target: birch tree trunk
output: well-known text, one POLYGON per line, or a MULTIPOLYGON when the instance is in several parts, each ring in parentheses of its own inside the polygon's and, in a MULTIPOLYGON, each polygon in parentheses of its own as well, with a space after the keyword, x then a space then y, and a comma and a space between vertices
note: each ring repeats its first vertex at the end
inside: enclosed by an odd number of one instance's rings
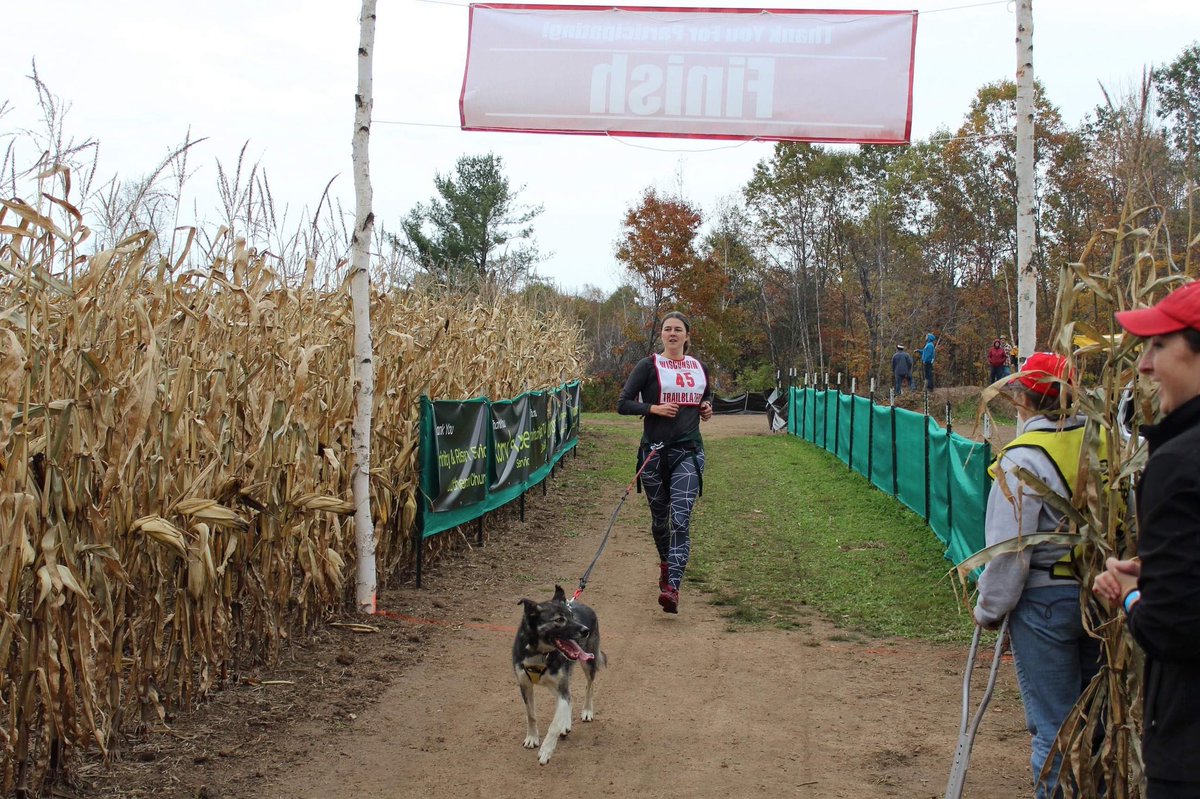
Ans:
POLYGON ((1036 276, 1032 257, 1035 240, 1034 201, 1034 93, 1032 0, 1017 0, 1017 33, 1016 112, 1015 131, 1016 135, 1017 225, 1017 298, 1018 352, 1021 359, 1027 358, 1037 347, 1036 276))
POLYGON ((358 49, 358 76, 352 144, 352 155, 356 201, 356 217, 351 243, 351 265, 350 286, 354 324, 354 372, 357 403, 352 433, 353 462, 352 479, 357 556, 356 599, 360 612, 374 614, 376 607, 376 544, 371 513, 370 495, 371 433, 374 380, 373 348, 371 331, 369 261, 373 230, 372 191, 369 170, 369 138, 372 108, 372 65, 376 15, 376 0, 363 0, 360 19, 360 41, 358 49))

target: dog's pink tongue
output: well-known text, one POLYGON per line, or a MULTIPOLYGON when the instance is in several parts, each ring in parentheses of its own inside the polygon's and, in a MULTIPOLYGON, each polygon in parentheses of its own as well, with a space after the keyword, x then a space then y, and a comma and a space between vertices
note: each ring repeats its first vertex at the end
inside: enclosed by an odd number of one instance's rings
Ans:
POLYGON ((594 659, 594 655, 585 651, 574 641, 567 639, 556 639, 555 644, 560 651, 567 657, 573 660, 586 662, 594 659))

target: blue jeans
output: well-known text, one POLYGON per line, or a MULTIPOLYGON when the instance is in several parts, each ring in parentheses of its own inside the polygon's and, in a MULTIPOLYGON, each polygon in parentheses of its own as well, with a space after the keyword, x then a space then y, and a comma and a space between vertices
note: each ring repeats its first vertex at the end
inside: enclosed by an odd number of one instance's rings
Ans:
POLYGON ((1050 770, 1049 785, 1037 782, 1059 728, 1083 690, 1099 669, 1099 642, 1087 635, 1083 628, 1079 601, 1080 587, 1078 583, 1066 581, 1062 584, 1026 590, 1010 615, 1009 629, 1019 685, 1026 716, 1027 727, 1032 736, 1031 765, 1038 799, 1053 796, 1060 758, 1056 758, 1050 770))
POLYGON ((932 392, 934 389, 933 362, 925 362, 923 365, 923 372, 925 384, 923 389, 927 392, 932 392))

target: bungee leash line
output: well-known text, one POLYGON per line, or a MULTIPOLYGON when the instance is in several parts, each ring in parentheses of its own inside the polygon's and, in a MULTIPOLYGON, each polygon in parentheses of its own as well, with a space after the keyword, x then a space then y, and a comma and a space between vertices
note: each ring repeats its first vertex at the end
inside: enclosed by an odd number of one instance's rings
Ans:
POLYGON ((650 462, 664 445, 661 443, 650 445, 650 451, 633 477, 613 511, 608 527, 600 544, 596 554, 580 579, 579 586, 569 600, 568 604, 574 602, 584 590, 591 572, 604 550, 611 533, 620 510, 624 502, 634 488, 639 478, 650 462))

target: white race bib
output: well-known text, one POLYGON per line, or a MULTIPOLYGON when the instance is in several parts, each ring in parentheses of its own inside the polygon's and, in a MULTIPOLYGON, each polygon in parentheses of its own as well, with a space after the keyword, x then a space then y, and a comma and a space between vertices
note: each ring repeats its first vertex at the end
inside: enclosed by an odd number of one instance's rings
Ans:
POLYGON ((660 394, 658 404, 674 403, 687 406, 699 406, 706 389, 706 380, 704 372, 699 361, 693 357, 685 356, 679 360, 670 360, 656 353, 655 361, 660 387, 660 394))

